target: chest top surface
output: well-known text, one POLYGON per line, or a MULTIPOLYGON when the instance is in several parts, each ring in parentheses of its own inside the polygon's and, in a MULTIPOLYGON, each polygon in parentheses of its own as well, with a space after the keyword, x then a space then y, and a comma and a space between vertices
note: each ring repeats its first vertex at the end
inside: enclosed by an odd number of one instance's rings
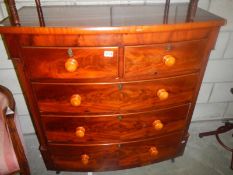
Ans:
POLYGON ((185 3, 180 3, 176 4, 171 4, 168 8, 163 4, 137 5, 124 5, 86 6, 43 6, 43 18, 41 18, 44 24, 42 28, 39 20, 36 7, 24 7, 18 10, 18 14, 20 22, 20 26, 16 27, 12 25, 9 18, 7 18, 1 22, 0 33, 46 33, 50 32, 61 33, 97 33, 101 32, 110 33, 124 33, 145 32, 149 32, 165 30, 175 30, 191 28, 200 28, 214 26, 219 26, 225 23, 224 19, 199 8, 198 7, 194 17, 190 16, 189 4, 185 3), (68 28, 69 30, 63 31, 68 28))

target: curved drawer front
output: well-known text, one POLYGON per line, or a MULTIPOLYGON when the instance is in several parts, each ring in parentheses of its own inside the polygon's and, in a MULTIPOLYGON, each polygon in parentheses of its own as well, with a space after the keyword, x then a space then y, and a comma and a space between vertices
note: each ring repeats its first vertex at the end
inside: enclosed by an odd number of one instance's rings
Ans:
POLYGON ((190 102, 192 99, 198 77, 196 73, 190 75, 182 76, 164 79, 160 79, 151 81, 136 82, 117 84, 118 83, 112 84, 46 84, 34 83, 33 88, 35 92, 39 107, 41 113, 65 113, 86 114, 95 113, 104 114, 128 112, 147 110, 154 110, 162 107, 190 102))
POLYGON ((118 149, 118 145, 104 145, 106 146, 100 145, 89 146, 87 145, 83 146, 79 146, 57 145, 52 145, 50 146, 49 147, 49 151, 53 160, 53 165, 54 163, 55 167, 59 167, 58 171, 59 170, 67 170, 72 171, 76 170, 81 171, 89 171, 89 172, 93 170, 97 171, 110 170, 117 169, 118 167, 118 160, 119 154, 118 149))
POLYGON ((60 170, 67 170, 90 171, 98 171, 120 169, 134 167, 144 165, 163 160, 176 156, 180 152, 179 148, 181 140, 182 133, 174 133, 174 134, 163 137, 157 139, 153 139, 135 142, 122 143, 106 145, 79 145, 75 146, 63 145, 58 145, 52 144, 49 146, 49 150, 53 159, 53 164, 58 167, 60 167, 60 170))
POLYGON ((143 113, 122 115, 106 116, 87 116, 77 117, 65 116, 61 117, 57 116, 42 116, 43 123, 48 142, 55 143, 111 143, 152 137, 170 133, 184 129, 186 125, 186 117, 188 113, 189 108, 189 104, 180 106, 162 110, 154 111, 143 113))
POLYGON ((181 148, 182 137, 182 133, 173 133, 172 135, 168 135, 160 138, 142 141, 138 142, 134 142, 123 144, 121 145, 120 150, 119 167, 123 168, 134 167, 145 165, 164 160, 169 159, 176 156, 178 154, 180 154, 181 148))
POLYGON ((125 79, 144 79, 160 77, 179 75, 198 71, 201 67, 203 55, 204 53, 207 40, 203 39, 204 40, 199 40, 183 42, 172 43, 151 45, 125 47, 125 79))
POLYGON ((39 48, 31 47, 24 47, 23 50, 23 60, 27 67, 28 73, 33 81, 34 80, 59 79, 74 79, 78 80, 93 79, 101 79, 102 82, 105 79, 114 79, 118 77, 118 47, 97 47, 93 48, 89 47, 79 48, 49 48, 37 47, 39 48))

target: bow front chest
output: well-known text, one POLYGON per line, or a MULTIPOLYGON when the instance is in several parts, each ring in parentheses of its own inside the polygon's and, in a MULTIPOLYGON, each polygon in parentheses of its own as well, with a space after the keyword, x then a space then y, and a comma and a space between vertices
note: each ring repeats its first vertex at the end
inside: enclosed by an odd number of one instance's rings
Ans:
POLYGON ((101 171, 121 169, 145 165, 176 157, 183 154, 188 138, 188 129, 210 52, 214 47, 220 27, 225 23, 223 19, 198 8, 194 16, 191 6, 187 4, 174 4, 165 6, 157 3, 156 5, 82 6, 45 6, 43 10, 37 8, 41 18, 37 19, 36 7, 25 7, 19 10, 18 16, 13 14, 13 21, 7 19, 3 22, 4 26, 0 27, 0 32, 4 39, 6 47, 14 64, 24 93, 40 145, 40 150, 47 168, 51 170, 62 171, 101 171))

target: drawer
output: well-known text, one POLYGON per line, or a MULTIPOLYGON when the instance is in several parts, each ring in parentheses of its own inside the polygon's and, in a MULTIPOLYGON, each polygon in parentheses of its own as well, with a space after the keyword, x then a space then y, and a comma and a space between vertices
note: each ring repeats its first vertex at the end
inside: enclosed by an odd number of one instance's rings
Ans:
POLYGON ((124 144, 121 145, 120 148, 119 167, 123 168, 136 167, 141 166, 168 159, 170 159, 178 155, 180 155, 182 138, 182 133, 174 133, 174 134, 155 139, 141 141, 135 142, 131 142, 124 144))
POLYGON ((116 169, 118 165, 118 158, 119 156, 118 145, 86 145, 87 146, 55 145, 54 144, 49 146, 49 151, 52 157, 52 160, 55 167, 60 168, 57 170, 67 170, 72 171, 76 170, 81 171, 99 171, 116 169))
POLYGON ((79 115, 82 114, 101 114, 122 113, 146 110, 154 110, 166 106, 170 106, 185 103, 189 103, 192 99, 198 77, 198 73, 189 75, 150 81, 134 82, 118 84, 119 83, 107 84, 59 84, 33 83, 33 87, 38 103, 39 109, 41 113, 56 113, 63 114, 67 113, 79 115))
POLYGON ((134 46, 125 47, 125 70, 124 74, 126 79, 146 79, 150 78, 171 76, 185 74, 198 71, 200 69, 205 51, 207 40, 203 39, 199 40, 192 41, 171 43, 150 45, 134 46))
POLYGON ((42 116, 42 120, 46 136, 49 143, 111 143, 146 138, 163 135, 174 132, 179 131, 184 129, 186 125, 186 117, 188 114, 189 104, 181 106, 160 110, 143 113, 119 115, 99 116, 83 116, 79 117, 69 116, 42 116))
POLYGON ((133 167, 140 166, 167 159, 174 157, 179 154, 179 150, 181 143, 182 133, 174 133, 174 134, 155 139, 144 140, 135 142, 128 142, 115 144, 103 145, 88 145, 84 146, 76 145, 67 145, 51 144, 49 147, 50 154, 52 155, 53 164, 61 170, 66 170, 91 171, 98 171, 120 169, 133 167))
POLYGON ((41 80, 54 79, 65 79, 86 80, 95 79, 103 81, 103 80, 114 79, 118 77, 118 47, 94 47, 72 48, 58 48, 53 47, 49 48, 41 47, 23 47, 22 50, 23 56, 23 60, 27 68, 28 73, 31 79, 37 81, 41 80))

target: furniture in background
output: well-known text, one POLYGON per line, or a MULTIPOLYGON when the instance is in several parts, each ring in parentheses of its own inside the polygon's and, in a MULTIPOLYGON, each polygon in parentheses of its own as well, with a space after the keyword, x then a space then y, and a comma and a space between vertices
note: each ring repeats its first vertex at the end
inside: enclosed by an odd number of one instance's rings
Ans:
MULTIPOLYGON (((231 130, 233 130, 233 123, 232 123, 228 121, 226 121, 224 126, 221 126, 214 131, 204 132, 199 134, 199 136, 200 138, 208 136, 215 135, 216 138, 220 145, 232 153, 231 166, 230 166, 233 171, 233 148, 230 147, 225 144, 224 143, 220 138, 220 136, 219 135, 227 132, 231 130)), ((233 95, 233 88, 231 88, 231 92, 233 95)), ((233 138, 233 135, 232 136, 233 138)))
POLYGON ((30 172, 28 163, 22 142, 22 134, 14 111, 15 111, 15 102, 12 93, 5 87, 0 85, 0 175, 7 175, 12 174, 19 173, 22 175, 30 175, 30 172))
POLYGON ((135 5, 87 6, 40 6, 40 1, 36 1, 37 7, 24 7, 17 12, 14 0, 8 0, 9 14, 11 18, 5 20, 0 30, 9 54, 15 66, 25 96, 40 145, 40 149, 47 169, 58 171, 101 171, 122 169, 141 166, 177 157, 183 154, 188 138, 188 130, 209 55, 215 44, 221 26, 225 24, 225 20, 197 7, 197 0, 191 0, 189 4, 170 4, 169 0, 165 4, 135 5))
POLYGON ((214 131, 204 132, 199 134, 199 136, 200 138, 212 135, 215 135, 217 140, 222 147, 224 147, 224 148, 232 153, 231 168, 233 171, 233 148, 231 148, 225 144, 224 143, 220 138, 220 136, 219 135, 223 133, 225 133, 233 129, 233 124, 230 122, 225 122, 225 125, 223 126, 221 126, 214 131))

